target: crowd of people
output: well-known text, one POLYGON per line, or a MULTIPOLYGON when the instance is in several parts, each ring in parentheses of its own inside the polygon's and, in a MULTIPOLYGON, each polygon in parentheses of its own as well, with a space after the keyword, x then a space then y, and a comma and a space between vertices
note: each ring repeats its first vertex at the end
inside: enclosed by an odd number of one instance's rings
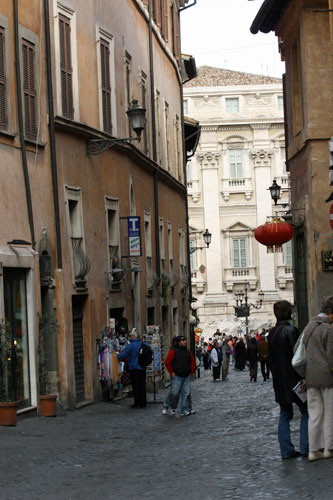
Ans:
POLYGON ((213 380, 217 381, 221 380, 221 372, 222 374, 222 380, 227 380, 229 365, 234 364, 234 370, 243 371, 248 365, 250 373, 250 381, 257 382, 258 363, 260 363, 261 371, 264 382, 269 378, 269 351, 267 337, 267 332, 263 328, 261 334, 255 332, 250 336, 234 336, 221 333, 218 328, 213 337, 208 339, 208 341, 197 342, 196 347, 196 356, 200 365, 204 367, 204 370, 212 370, 213 380))

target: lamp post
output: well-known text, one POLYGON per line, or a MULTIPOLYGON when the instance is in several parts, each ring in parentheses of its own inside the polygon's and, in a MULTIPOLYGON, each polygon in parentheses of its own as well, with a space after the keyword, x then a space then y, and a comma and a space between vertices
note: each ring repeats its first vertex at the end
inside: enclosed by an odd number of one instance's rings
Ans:
POLYGON ((141 141, 141 134, 145 127, 146 120, 145 115, 146 109, 138 105, 138 101, 134 99, 132 102, 132 106, 126 112, 129 119, 131 128, 133 129, 136 134, 136 137, 119 138, 107 139, 98 139, 88 140, 87 149, 88 155, 96 155, 101 153, 109 149, 118 143, 123 143, 133 141, 141 141))
POLYGON ((244 286, 244 290, 240 290, 235 293, 236 302, 236 306, 234 307, 235 311, 235 316, 240 318, 241 316, 246 318, 246 334, 248 337, 248 318, 252 309, 259 309, 261 308, 264 296, 264 292, 261 290, 258 292, 259 300, 256 305, 248 302, 248 285, 247 282, 244 286))

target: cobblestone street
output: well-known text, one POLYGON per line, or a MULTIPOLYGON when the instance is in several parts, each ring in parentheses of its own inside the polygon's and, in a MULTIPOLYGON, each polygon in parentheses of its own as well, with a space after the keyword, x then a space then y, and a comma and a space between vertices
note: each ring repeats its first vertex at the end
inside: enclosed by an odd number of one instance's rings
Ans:
MULTIPOLYGON (((0 427, 1 452, 0 459, 0 496, 2 500, 73 499, 88 500, 97 498, 122 500, 151 499, 239 499, 243 498, 266 499, 291 499, 295 500, 314 499, 328 500, 332 498, 332 460, 323 460, 311 464, 303 458, 281 461, 277 438, 278 407, 274 400, 271 380, 264 383, 258 370, 258 383, 250 383, 248 371, 236 373, 231 366, 229 381, 213 383, 210 372, 201 371, 201 377, 192 383, 193 408, 198 412, 190 417, 171 417, 161 415, 162 405, 149 403, 147 410, 134 410, 130 408, 131 398, 114 403, 102 403, 55 418, 30 418, 18 421, 17 428, 0 427)), ((299 429, 299 415, 296 407, 293 429, 299 429)), ((160 391, 157 396, 159 401, 167 391, 160 391)))

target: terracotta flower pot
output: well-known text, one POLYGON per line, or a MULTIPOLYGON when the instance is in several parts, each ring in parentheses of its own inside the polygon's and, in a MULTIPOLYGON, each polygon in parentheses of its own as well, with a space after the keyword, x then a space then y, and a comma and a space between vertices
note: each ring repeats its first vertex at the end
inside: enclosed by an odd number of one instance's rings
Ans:
POLYGON ((17 418, 17 402, 1 402, 0 405, 0 425, 5 426, 16 426, 17 418))
POLYGON ((56 402, 57 396, 55 395, 41 395, 40 398, 40 412, 41 416, 53 417, 56 416, 56 402))

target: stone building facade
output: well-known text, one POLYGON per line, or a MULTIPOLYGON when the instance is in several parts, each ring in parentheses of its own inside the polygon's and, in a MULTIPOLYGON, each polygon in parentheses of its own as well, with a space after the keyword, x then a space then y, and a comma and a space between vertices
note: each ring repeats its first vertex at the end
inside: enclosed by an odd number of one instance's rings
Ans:
POLYGON ((284 130, 282 81, 278 79, 208 67, 199 67, 198 76, 185 86, 184 93, 185 113, 199 121, 201 128, 201 138, 196 154, 188 161, 187 176, 191 245, 198 249, 191 254, 193 295, 198 299, 195 305, 200 322, 199 326, 206 336, 214 332, 217 327, 234 333, 245 330, 245 318, 234 318, 235 293, 248 284, 249 303, 257 304, 258 293, 261 289, 265 294, 262 309, 252 309, 249 319, 249 331, 270 326, 274 321, 272 306, 276 300, 283 299, 293 301, 293 284, 291 243, 284 245, 282 253, 268 254, 265 247, 259 244, 253 237, 254 229, 265 222, 267 217, 275 214, 280 207, 274 207, 268 189, 274 178, 281 185, 283 202, 289 203, 289 175, 286 170, 284 130), (212 239, 209 249, 200 249, 203 245, 202 234, 207 227, 212 234, 212 239))
POLYGON ((46 340, 47 366, 53 388, 67 409, 101 399, 101 389, 97 362, 102 330, 113 321, 137 328, 143 334, 147 325, 160 324, 167 346, 173 333, 189 331, 188 318, 186 247, 186 188, 184 183, 179 28, 179 11, 187 4, 187 0, 85 0, 23 0, 0 3, 0 169, 1 173, 0 296, 0 318, 9 323, 14 356, 7 372, 9 397, 19 401, 19 411, 36 410, 39 402, 38 362, 39 318, 56 316, 58 327, 46 340), (146 111, 146 120, 141 141, 115 142, 111 149, 101 147, 109 143, 99 142, 100 154, 90 155, 91 141, 111 141, 135 136, 126 113, 135 98, 146 111), (134 254, 129 247, 129 229, 138 227, 140 219, 141 239, 134 254))

